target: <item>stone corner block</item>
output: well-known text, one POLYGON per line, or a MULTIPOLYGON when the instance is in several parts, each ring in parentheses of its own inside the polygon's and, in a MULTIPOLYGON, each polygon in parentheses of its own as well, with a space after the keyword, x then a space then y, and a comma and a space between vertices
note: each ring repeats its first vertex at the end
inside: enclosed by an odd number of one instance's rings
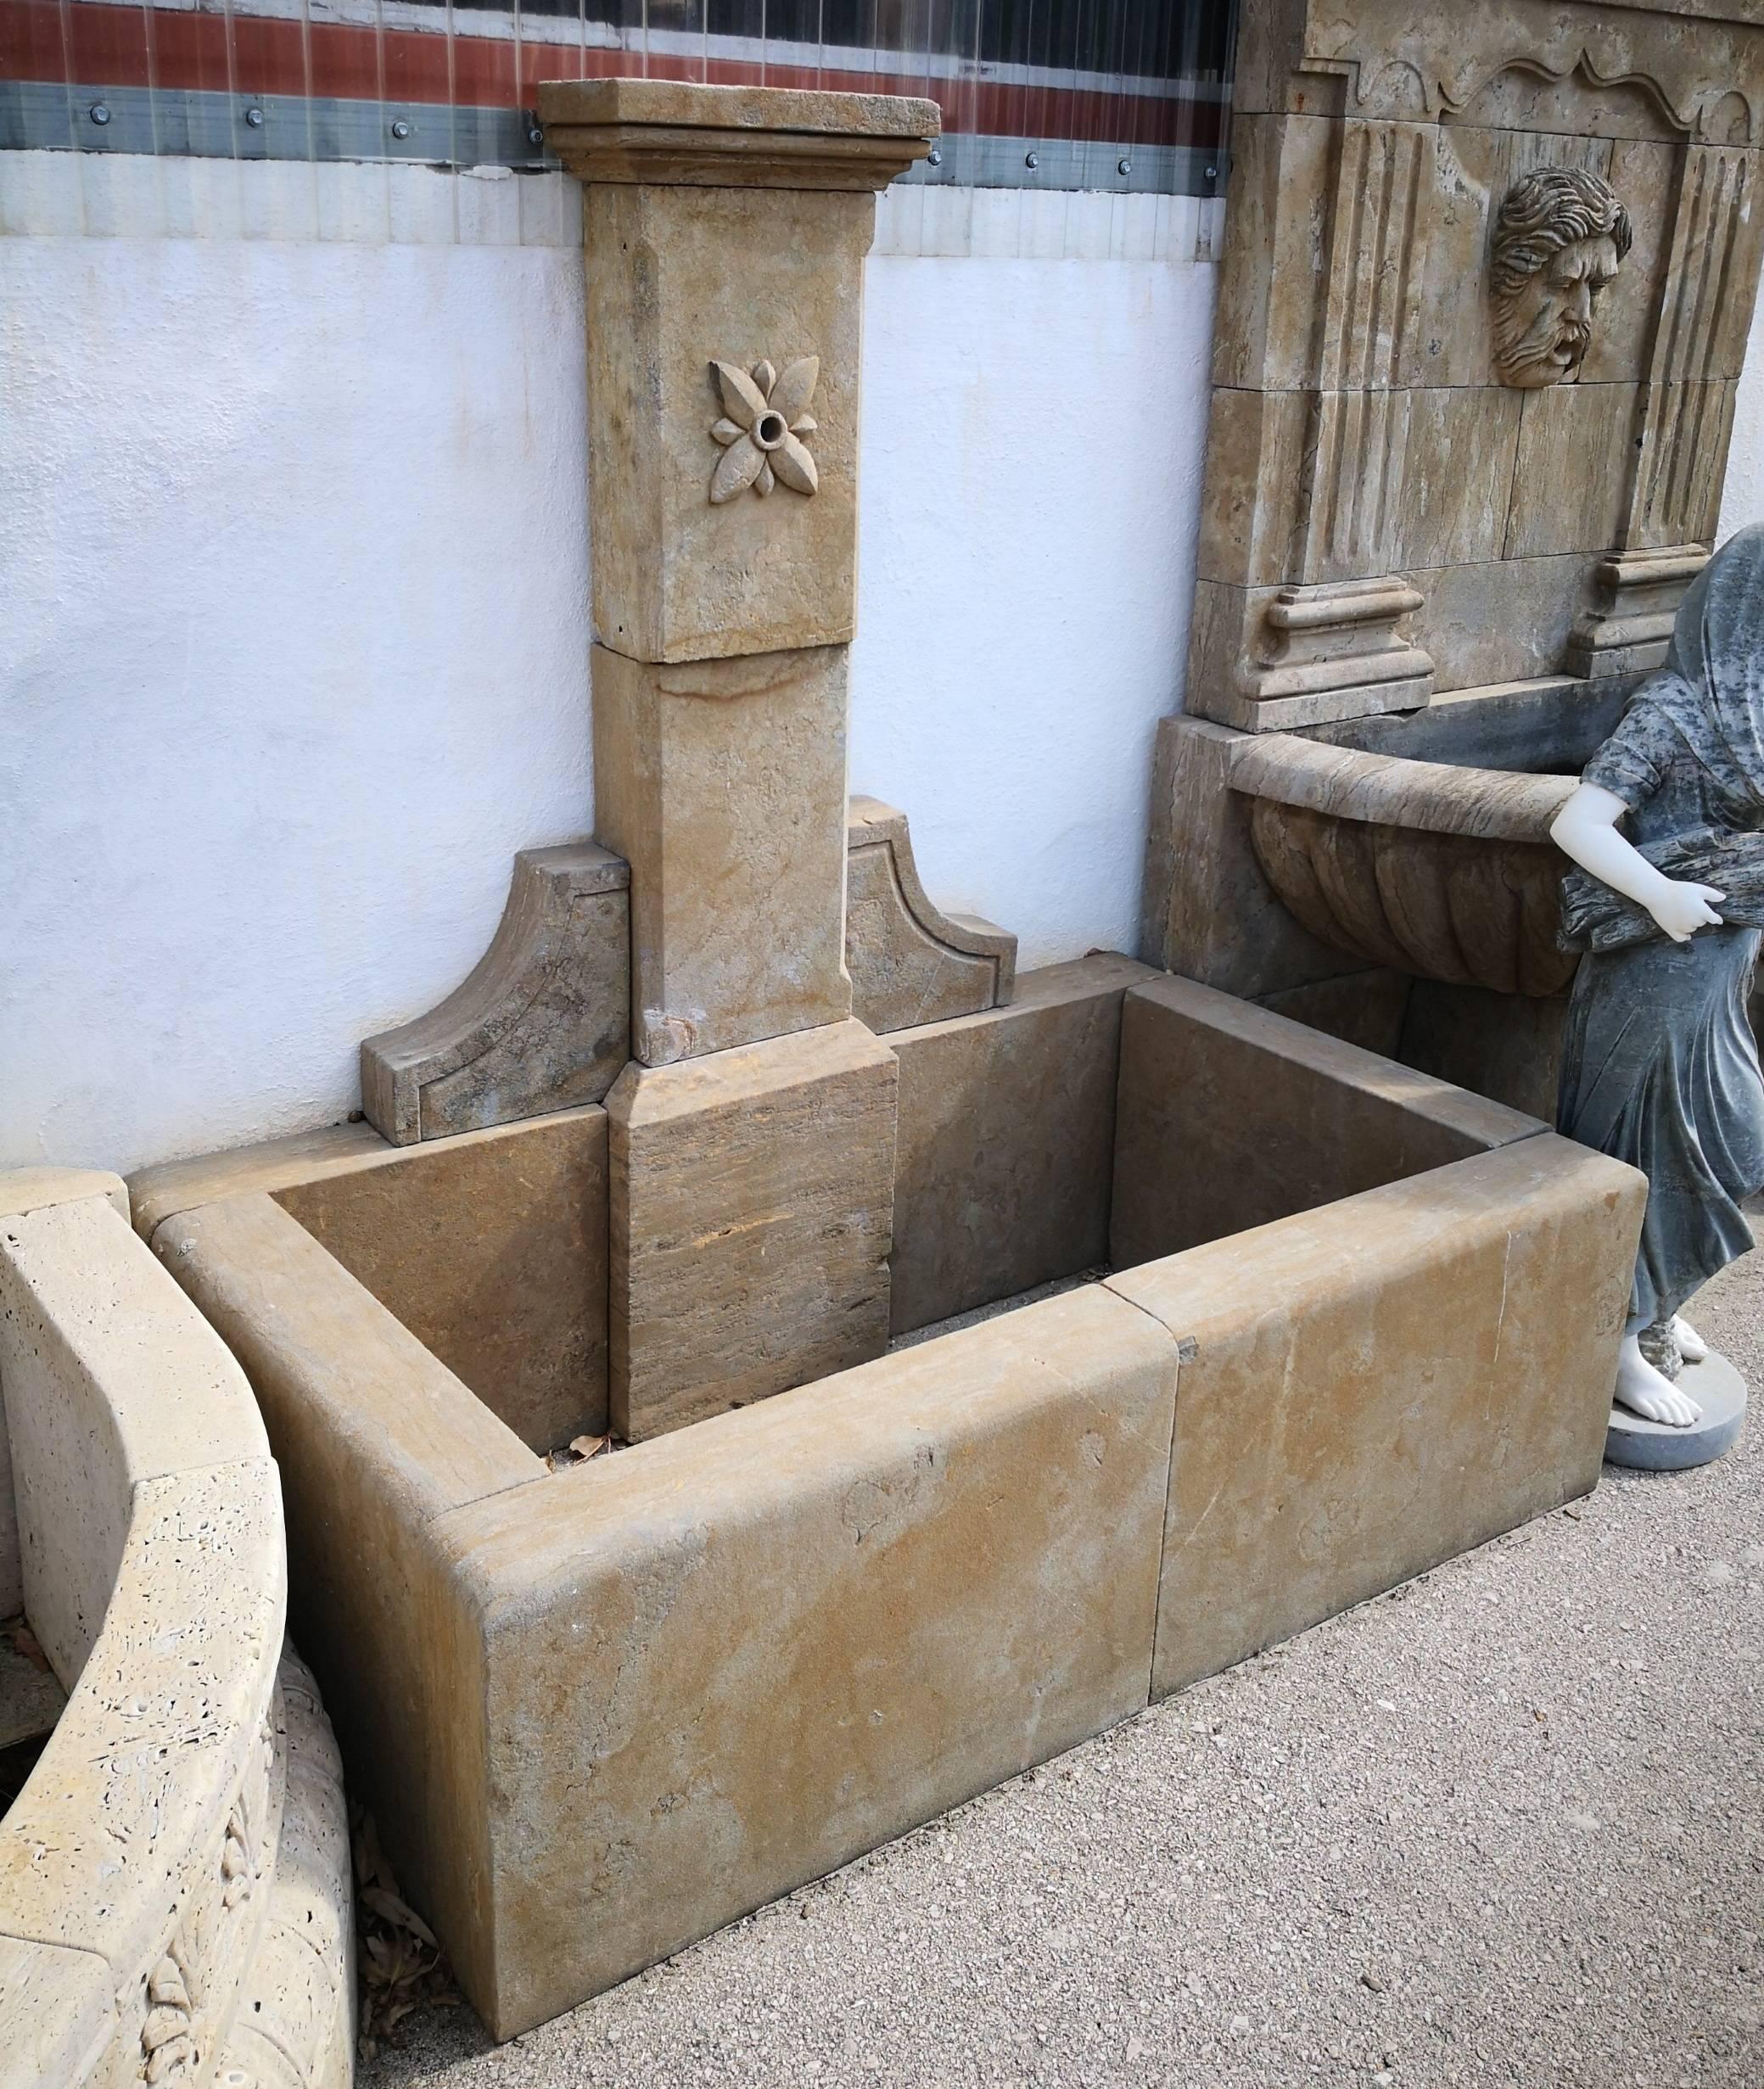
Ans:
POLYGON ((611 1412, 614 1431, 634 1442, 878 1356, 887 1346, 899 1065, 893 1054, 859 1022, 848 1021, 658 1068, 630 1065, 608 1097, 611 1170, 611 1412))
POLYGON ((1013 996, 1018 938, 975 916, 944 914, 929 898, 918 873, 905 814, 872 798, 854 796, 848 805, 845 961, 852 982, 853 1014, 878 1034, 1008 1005, 1013 996))
POLYGON ((488 1128, 600 1101, 630 1055, 629 866, 593 843, 519 852, 504 914, 485 955, 460 987, 428 1013, 365 1041, 361 1048, 363 1106, 366 1117, 394 1145, 488 1128))
POLYGON ((1159 1319, 1183 1347, 1153 1691, 1160 1696, 1235 1662, 1594 1487, 1600 1470, 1616 1363, 1646 1189, 1635 1170, 1547 1132, 1111 1278, 1110 1287, 1159 1319))
POLYGON ((1178 1364, 1175 1343, 1145 1315, 1092 1286, 573 1470, 522 1500, 487 1500, 445 1520, 483 1639, 482 1689, 470 1721, 493 1769, 479 1801, 488 1863, 474 1900, 449 1912, 455 1965, 496 2036, 514 2036, 743 1913, 1140 1710, 1146 1701, 1178 1364))

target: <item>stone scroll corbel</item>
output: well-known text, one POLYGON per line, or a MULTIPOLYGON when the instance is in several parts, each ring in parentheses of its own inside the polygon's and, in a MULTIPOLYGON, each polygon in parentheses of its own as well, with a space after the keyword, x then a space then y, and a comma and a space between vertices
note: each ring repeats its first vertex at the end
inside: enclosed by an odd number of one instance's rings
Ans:
POLYGON ((457 989, 423 1016, 366 1040, 361 1048, 362 1108, 368 1120, 395 1146, 485 1128, 600 1101, 630 1058, 629 868, 623 860, 590 843, 520 852, 503 916, 486 955, 457 989))
POLYGON ((916 870, 905 815, 873 798, 858 796, 848 801, 846 957, 853 986, 854 1015, 880 1034, 1010 1004, 1014 991, 1016 937, 975 916, 944 914, 927 896, 916 870))

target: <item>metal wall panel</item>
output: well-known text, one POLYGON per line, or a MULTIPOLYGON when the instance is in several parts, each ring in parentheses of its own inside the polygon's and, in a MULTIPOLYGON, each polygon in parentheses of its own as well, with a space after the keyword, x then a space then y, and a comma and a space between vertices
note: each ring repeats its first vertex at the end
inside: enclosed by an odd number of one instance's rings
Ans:
POLYGON ((532 108, 542 79, 637 74, 694 80, 829 87, 927 95, 942 105, 946 135, 937 154, 910 178, 977 186, 1212 193, 1223 177, 1233 18, 1230 0, 0 0, 0 148, 314 160, 413 160, 440 165, 551 165, 532 108))

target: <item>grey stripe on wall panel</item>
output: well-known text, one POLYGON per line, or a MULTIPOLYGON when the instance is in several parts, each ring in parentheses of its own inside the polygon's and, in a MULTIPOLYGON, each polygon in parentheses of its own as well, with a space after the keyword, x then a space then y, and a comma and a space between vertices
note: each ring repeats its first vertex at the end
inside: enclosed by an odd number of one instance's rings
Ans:
POLYGON ((533 120, 518 110, 423 104, 400 110, 379 103, 286 96, 244 98, 188 90, 104 89, 32 82, 0 81, 0 148, 77 150, 248 160, 403 160, 451 165, 555 165, 528 137, 533 120), (407 126, 407 136, 395 135, 394 124, 407 126))
MULTIPOLYGON (((401 160, 457 166, 497 165, 539 169, 558 164, 531 136, 535 122, 527 112, 480 106, 445 107, 286 96, 245 98, 189 90, 95 87, 0 81, 0 149, 70 150, 246 160, 401 160)), ((966 187, 1212 195, 1220 192, 1225 172, 1224 155, 1197 148, 952 134, 939 141, 939 164, 920 163, 903 179, 966 187)))

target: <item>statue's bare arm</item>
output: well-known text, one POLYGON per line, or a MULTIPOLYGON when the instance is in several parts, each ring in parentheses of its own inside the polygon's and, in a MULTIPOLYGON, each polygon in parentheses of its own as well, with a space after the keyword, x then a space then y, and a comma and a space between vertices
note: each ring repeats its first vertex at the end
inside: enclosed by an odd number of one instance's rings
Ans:
POLYGON ((1598 786, 1582 782, 1563 804, 1550 828, 1551 839, 1573 860, 1596 878, 1645 909, 1668 938, 1683 944, 1701 927, 1722 924, 1722 917, 1714 909, 1726 896, 1716 888, 1693 882, 1672 881, 1653 866, 1617 830, 1616 823, 1628 809, 1621 798, 1598 786))

